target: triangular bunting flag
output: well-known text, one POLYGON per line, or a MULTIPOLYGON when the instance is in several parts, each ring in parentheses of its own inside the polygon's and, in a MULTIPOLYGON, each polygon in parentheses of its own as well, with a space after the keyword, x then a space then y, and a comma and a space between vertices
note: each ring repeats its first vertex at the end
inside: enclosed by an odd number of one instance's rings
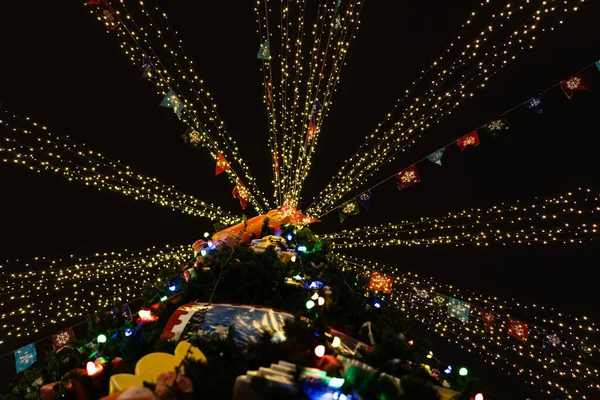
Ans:
POLYGON ((393 277, 382 273, 376 272, 372 272, 371 279, 369 285, 369 289, 380 291, 382 291, 387 294, 391 293, 391 290, 393 282, 393 277))
POLYGON ((182 136, 182 138, 185 144, 188 145, 192 147, 200 147, 201 143, 201 134, 193 128, 189 127, 186 131, 182 136))
POLYGON ((172 108, 174 112, 175 112, 179 119, 181 119, 183 109, 183 105, 173 90, 174 89, 169 89, 168 93, 163 99, 160 104, 161 107, 172 108))
POLYGON ((510 129, 510 125, 508 123, 504 118, 500 117, 489 122, 485 124, 482 128, 485 132, 487 132, 490 137, 495 137, 507 130, 510 129))
POLYGON ((599 60, 595 62, 595 64, 598 70, 600 71, 600 60, 599 60))
POLYGON ((568 98, 572 99, 575 91, 582 90, 589 90, 590 86, 584 78, 582 74, 576 74, 565 79, 560 82, 560 86, 568 98))
POLYGON ((525 102, 524 105, 528 108, 534 112, 538 114, 542 114, 543 112, 543 96, 540 94, 541 95, 535 96, 525 102))
POLYGON ((370 206, 372 197, 371 191, 369 190, 367 191, 362 193, 356 197, 358 201, 364 208, 368 210, 370 206))
POLYGON ((480 143, 477 131, 475 130, 465 135, 457 140, 456 142, 462 152, 465 150, 467 146, 478 146, 480 143))
POLYGON ((553 333, 548 333, 544 334, 543 346, 545 347, 549 347, 554 348, 562 352, 564 349, 564 342, 557 334, 552 332, 553 333))
POLYGON ((22 347, 14 351, 15 356, 16 372, 18 373, 28 368, 32 365, 37 361, 37 355, 34 343, 22 347))
POLYGON ((397 180, 398 189, 401 190, 407 187, 420 182, 420 177, 417 169, 414 165, 396 174, 397 180))
POLYGON ((71 341, 75 339, 75 335, 71 327, 67 329, 59 332, 51 336, 51 339, 54 350, 57 351, 68 345, 71 341))
POLYGON ((317 125, 316 119, 318 114, 322 108, 322 107, 321 103, 317 100, 316 100, 312 107, 307 137, 306 142, 306 146, 308 146, 310 142, 316 133, 317 125))
POLYGON ((156 75, 157 71, 157 70, 151 59, 147 58, 143 58, 142 70, 143 68, 142 78, 150 78, 156 75))
POLYGON ((216 171, 215 176, 219 175, 219 174, 230 169, 230 165, 225 159, 222 153, 218 153, 218 158, 216 164, 216 171))
POLYGON ((250 197, 250 193, 246 187, 244 186, 240 180, 238 180, 232 192, 233 197, 239 199, 242 209, 246 209, 246 207, 249 201, 250 197))
POLYGON ((486 310, 482 310, 481 312, 483 320, 485 330, 488 331, 492 329, 496 320, 497 320, 499 316, 497 313, 488 311, 486 310))
POLYGON ((340 222, 343 222, 346 216, 349 215, 354 215, 359 214, 359 205, 356 199, 356 198, 353 199, 348 201, 340 206, 338 209, 339 214, 340 222))
POLYGON ((269 60, 270 58, 270 51, 269 40, 266 40, 261 46, 258 52, 257 53, 257 58, 263 60, 269 60))
POLYGON ((521 321, 515 320, 508 318, 508 334, 515 337, 525 343, 528 339, 528 325, 521 321))
POLYGON ((468 322, 470 313, 470 304, 461 300, 454 298, 448 298, 448 315, 456 318, 465 323, 468 322))
POLYGON ((413 288, 413 293, 411 293, 411 301, 415 300, 422 301, 428 301, 430 297, 430 295, 428 291, 424 289, 420 289, 416 287, 413 288))
POLYGON ((427 156, 428 160, 441 166, 442 166, 442 164, 441 160, 443 156, 445 149, 445 147, 439 149, 427 156))

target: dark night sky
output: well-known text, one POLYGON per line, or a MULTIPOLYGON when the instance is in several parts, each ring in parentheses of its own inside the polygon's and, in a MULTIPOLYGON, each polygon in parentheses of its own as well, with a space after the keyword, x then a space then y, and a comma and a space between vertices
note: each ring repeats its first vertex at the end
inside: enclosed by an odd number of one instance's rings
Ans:
MULTIPOLYGON (((3 4, 0 18, 1 56, 0 103, 73 139, 199 198, 238 213, 240 204, 230 196, 231 188, 225 177, 214 177, 214 165, 206 152, 185 147, 180 137, 185 129, 170 110, 157 107, 160 100, 154 89, 126 59, 118 47, 118 42, 97 23, 80 1, 14 2, 3 4)), ((558 88, 548 93, 543 117, 521 108, 507 116, 516 129, 499 139, 482 138, 482 146, 463 153, 451 148, 446 152, 443 169, 431 164, 419 164, 423 183, 399 193, 392 181, 375 190, 372 210, 346 220, 342 228, 438 215, 473 207, 486 207, 505 201, 557 194, 582 186, 597 189, 599 130, 596 122, 600 99, 594 86, 600 87, 600 73, 590 68, 586 75, 592 85, 592 92, 579 92, 570 103, 558 88)), ((312 198, 383 117, 414 78, 445 48, 477 1, 462 2, 367 0, 363 11, 361 28, 351 48, 332 112, 324 125, 312 171, 305 185, 304 198, 312 198)), ((94 191, 55 176, 35 175, 22 168, 0 164, 1 226, 0 259, 94 253, 98 251, 141 248, 151 245, 191 243, 212 227, 209 222, 115 194, 94 191)), ((251 2, 177 0, 162 2, 208 89, 214 94, 221 115, 264 192, 272 193, 267 129, 257 51, 256 22, 251 2)), ((592 244, 535 248, 512 247, 484 249, 446 247, 359 252, 361 256, 485 293, 554 305, 569 312, 592 312, 595 284, 589 277, 599 250, 592 244)), ((594 16, 599 15, 599 5, 587 1, 579 14, 571 15, 559 30, 544 37, 536 47, 493 78, 489 87, 429 132, 382 176, 400 170, 434 149, 467 132, 600 57, 594 16)), ((322 233, 341 229, 336 214, 331 214, 313 229, 322 233)))

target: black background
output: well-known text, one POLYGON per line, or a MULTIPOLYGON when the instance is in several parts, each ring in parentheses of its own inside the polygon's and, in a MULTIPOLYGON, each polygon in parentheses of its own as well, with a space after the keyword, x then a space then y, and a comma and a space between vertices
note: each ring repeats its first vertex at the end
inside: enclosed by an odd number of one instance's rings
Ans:
MULTIPOLYGON (((6 107, 46 125, 137 170, 236 213, 240 211, 238 200, 231 198, 231 186, 224 176, 214 177, 214 164, 205 151, 185 147, 180 137, 185 128, 168 109, 158 108, 160 98, 118 48, 118 44, 79 1, 13 1, 0 7, 0 100, 6 107)), ((420 163, 422 183, 398 193, 394 181, 376 188, 371 209, 340 224, 334 212, 313 228, 320 234, 350 227, 440 215, 473 207, 486 207, 506 201, 558 194, 580 187, 597 189, 599 139, 598 123, 600 73, 592 67, 585 72, 593 90, 577 93, 571 102, 557 87, 545 95, 545 112, 541 117, 522 107, 507 115, 515 129, 498 139, 482 138, 482 145, 462 153, 450 147, 444 154, 444 167, 420 163)), ((352 44, 332 112, 324 124, 312 170, 305 184, 304 199, 312 198, 385 115, 414 78, 443 50, 478 1, 461 2, 366 0, 356 41, 352 44)), ((213 228, 210 222, 115 194, 95 191, 52 175, 31 174, 28 170, 2 163, 0 167, 0 260, 28 259, 34 256, 84 255, 109 250, 145 248, 150 245, 191 243, 213 228)), ((178 0, 161 2, 210 92, 214 95, 219 111, 263 191, 272 193, 268 135, 257 52, 256 20, 252 2, 178 0)), ((568 312, 595 316, 595 282, 591 277, 597 264, 598 250, 593 242, 583 245, 534 247, 452 248, 406 248, 354 251, 356 255, 489 294, 548 304, 568 312)), ((548 34, 532 49, 491 79, 489 87, 424 135, 387 173, 400 169, 600 58, 600 44, 595 23, 599 5, 588 1, 556 31, 548 34)), ((463 354, 439 342, 437 354, 451 362, 463 360, 463 354)), ((498 389, 505 380, 480 364, 477 373, 498 389)))

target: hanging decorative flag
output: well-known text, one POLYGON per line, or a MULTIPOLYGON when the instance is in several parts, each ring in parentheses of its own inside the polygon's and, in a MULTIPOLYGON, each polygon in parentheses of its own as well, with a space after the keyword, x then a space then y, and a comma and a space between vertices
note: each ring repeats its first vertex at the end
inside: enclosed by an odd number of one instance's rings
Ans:
POLYGON ((364 208, 368 210, 370 206, 372 197, 371 191, 367 190, 356 197, 358 201, 364 208))
POLYGON ((108 0, 90 0, 85 4, 88 5, 99 5, 106 4, 108 0))
POLYGON ((539 96, 535 96, 525 102, 524 105, 531 110, 538 114, 542 114, 543 112, 543 96, 540 94, 539 96))
POLYGON ((233 197, 239 199, 242 209, 246 209, 246 207, 249 201, 250 197, 250 193, 246 187, 244 186, 240 180, 237 180, 236 185, 233 191, 232 192, 233 197))
POLYGON ((337 3, 337 8, 339 8, 341 6, 342 0, 338 0, 337 3))
POLYGON ((200 146, 201 142, 201 136, 199 132, 194 129, 195 128, 190 127, 186 131, 182 136, 182 138, 185 144, 194 147, 198 148, 200 146))
POLYGON ((230 165, 225 159, 222 153, 218 153, 218 156, 216 164, 216 171, 215 176, 219 175, 221 173, 230 169, 230 165))
POLYGON ((372 272, 371 279, 369 285, 369 289, 380 291, 382 291, 387 294, 391 293, 391 290, 393 282, 393 277, 382 273, 376 272, 372 272))
POLYGON ((276 149, 274 149, 273 156, 273 164, 275 173, 278 173, 279 171, 279 163, 278 150, 276 149))
POLYGON ((568 98, 572 99, 575 91, 582 90, 589 90, 590 86, 584 78, 582 74, 576 74, 561 81, 560 86, 568 98))
POLYGON ((28 368, 32 365, 37 361, 37 354, 35 349, 35 345, 32 343, 18 349, 13 353, 15 354, 16 372, 18 373, 28 368))
POLYGON ((415 300, 422 301, 426 301, 429 299, 430 295, 428 291, 424 289, 420 289, 416 287, 414 287, 410 297, 411 301, 415 300))
POLYGON ((595 62, 595 64, 598 70, 600 71, 600 60, 599 60, 595 62))
POLYGON ((150 78, 156 75, 157 71, 157 70, 151 59, 147 58, 144 58, 143 61, 142 67, 143 71, 142 78, 150 78))
POLYGON ((407 187, 420 182, 420 177, 417 169, 415 165, 414 165, 396 174, 397 180, 398 189, 401 190, 407 187))
POLYGON ((439 308, 443 308, 446 304, 447 297, 445 295, 437 294, 436 294, 434 298, 433 297, 432 302, 434 306, 439 308))
POLYGON ((359 214, 359 206, 358 202, 355 197, 354 199, 350 200, 343 204, 338 208, 339 214, 340 222, 343 222, 346 216, 349 215, 354 215, 359 214))
POLYGON ((306 145, 309 146, 308 145, 314 136, 316 132, 317 127, 316 124, 316 119, 317 113, 321 110, 322 106, 320 102, 316 100, 312 107, 310 119, 308 132, 306 145))
POLYGON ((470 304, 461 300, 454 298, 448 298, 448 312, 447 310, 448 315, 456 318, 464 323, 468 322, 470 313, 470 304))
POLYGON ((564 343, 562 339, 555 333, 546 333, 544 336, 543 345, 544 347, 548 346, 556 349, 562 352, 564 349, 564 343))
POLYGON ((68 345, 70 341, 74 340, 75 336, 71 327, 67 329, 59 332, 51 336, 51 339, 54 350, 57 351, 68 345))
POLYGON ((503 132, 510 129, 510 125, 508 123, 504 118, 500 117, 489 122, 485 124, 482 128, 485 132, 487 132, 489 136, 493 138, 496 137, 503 132))
POLYGON ((486 331, 488 331, 492 329, 496 320, 497 320, 499 316, 497 313, 488 311, 486 310, 482 310, 481 312, 483 319, 484 327, 486 331))
POLYGON ((427 156, 427 157, 430 161, 439 165, 442 166, 442 164, 441 160, 443 156, 445 149, 445 147, 439 149, 427 156))
POLYGON ((269 40, 265 40, 265 41, 261 46, 258 52, 257 53, 257 58, 263 60, 269 60, 270 58, 270 51, 269 40))
POLYGON ((514 320, 508 317, 508 334, 515 337, 525 343, 528 339, 528 325, 522 321, 514 320))
POLYGON ((478 146, 480 143, 477 131, 475 130, 465 135, 457 140, 456 142, 462 152, 465 150, 467 146, 478 146))
POLYGON ((269 80, 266 85, 265 90, 265 96, 267 105, 269 108, 273 108, 273 95, 272 90, 273 86, 272 84, 272 80, 269 80))
POLYGON ((334 26, 334 30, 335 32, 339 31, 342 25, 341 23, 341 19, 339 15, 337 15, 335 21, 334 26))
POLYGON ((172 108, 174 112, 175 112, 179 119, 181 119, 183 109, 183 105, 173 90, 174 89, 169 89, 169 91, 163 99, 160 104, 161 107, 172 108))
POLYGON ((108 27, 112 30, 116 28, 119 24, 119 20, 117 15, 114 10, 108 2, 99 0, 94 3, 87 3, 90 4, 97 4, 99 7, 96 8, 96 14, 98 18, 103 19, 108 27))

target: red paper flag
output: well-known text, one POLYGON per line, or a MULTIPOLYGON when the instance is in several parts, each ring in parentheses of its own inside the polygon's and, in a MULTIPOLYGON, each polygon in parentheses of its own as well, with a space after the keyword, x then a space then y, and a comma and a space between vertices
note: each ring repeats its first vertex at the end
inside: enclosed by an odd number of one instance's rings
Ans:
POLYGON ((467 146, 477 146, 481 143, 480 142, 477 131, 475 130, 464 136, 460 138, 456 141, 461 151, 465 150, 467 146))
POLYGON ((484 310, 481 311, 481 312, 483 319, 484 326, 485 330, 489 330, 488 331, 492 329, 495 322, 498 318, 499 316, 497 313, 484 310))
POLYGON ((99 5, 106 4, 107 2, 107 0, 90 0, 85 4, 90 5, 99 5))
POLYGON ((589 90, 590 86, 588 82, 584 78, 582 74, 576 74, 565 79, 560 82, 560 86, 563 91, 569 99, 572 99, 575 91, 582 90, 589 90))
POLYGON ((382 273, 374 272, 373 271, 369 285, 369 288, 375 290, 382 291, 387 294, 391 293, 391 289, 393 281, 393 277, 382 273))
POLYGON ((51 339, 54 350, 57 351, 68 345, 72 340, 75 340, 75 336, 71 327, 67 329, 59 332, 51 336, 51 339))
POLYGON ((216 176, 220 174, 225 171, 230 169, 230 165, 225 159, 222 153, 218 153, 218 158, 216 164, 216 176))
POLYGON ((250 198, 250 194, 247 188, 238 180, 234 189, 232 192, 233 197, 239 199, 242 209, 246 209, 246 207, 248 203, 250 198))
POLYGON ((513 320, 509 318, 508 321, 508 334, 513 336, 525 343, 528 339, 528 325, 525 323, 517 320, 513 320))
POLYGON ((105 1, 103 2, 98 2, 99 7, 96 9, 96 13, 97 17, 104 20, 111 30, 116 28, 119 24, 119 20, 117 15, 112 7, 105 1))
POLYGON ((266 85, 265 90, 265 94, 266 102, 268 107, 271 108, 273 107, 273 103, 272 84, 272 80, 269 80, 266 85))
POLYGON ((417 169, 414 165, 396 174, 397 180, 398 189, 401 190, 407 187, 420 182, 420 177, 417 169))
POLYGON ((279 162, 278 151, 276 148, 273 153, 274 170, 276 174, 277 173, 279 172, 279 162))
POLYGON ((306 141, 306 145, 307 147, 314 136, 316 132, 316 125, 313 123, 312 119, 309 123, 308 133, 306 141))

